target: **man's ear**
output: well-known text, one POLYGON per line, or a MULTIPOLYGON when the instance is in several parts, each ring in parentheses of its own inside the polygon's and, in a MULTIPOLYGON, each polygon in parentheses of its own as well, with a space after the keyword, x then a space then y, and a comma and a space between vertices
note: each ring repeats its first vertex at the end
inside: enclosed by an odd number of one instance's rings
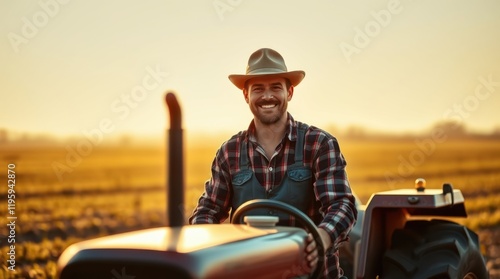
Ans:
POLYGON ((244 98, 247 104, 248 102, 249 104, 248 92, 245 87, 243 90, 243 92, 244 98))
POLYGON ((291 101, 291 100, 293 96, 294 91, 294 87, 291 85, 288 89, 288 93, 287 100, 290 101, 291 101))

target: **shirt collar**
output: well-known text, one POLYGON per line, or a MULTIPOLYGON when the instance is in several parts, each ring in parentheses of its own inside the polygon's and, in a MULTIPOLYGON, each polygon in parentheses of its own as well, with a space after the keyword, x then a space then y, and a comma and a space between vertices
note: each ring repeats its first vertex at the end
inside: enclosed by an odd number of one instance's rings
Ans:
MULTIPOLYGON (((287 126, 286 130, 285 135, 290 141, 296 141, 298 132, 298 125, 297 123, 289 112, 287 112, 287 126)), ((252 142, 256 143, 257 141, 255 133, 255 125, 253 120, 252 120, 248 128, 247 133, 247 137, 250 142, 252 142)))

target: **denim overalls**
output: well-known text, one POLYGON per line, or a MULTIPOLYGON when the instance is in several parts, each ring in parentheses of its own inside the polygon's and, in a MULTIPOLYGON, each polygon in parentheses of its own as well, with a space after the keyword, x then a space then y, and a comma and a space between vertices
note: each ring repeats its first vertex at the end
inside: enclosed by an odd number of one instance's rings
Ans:
MULTIPOLYGON (((280 201, 292 205, 306 214, 311 205, 315 200, 312 181, 313 181, 311 170, 303 165, 304 142, 305 134, 308 125, 302 124, 299 128, 295 148, 295 160, 294 164, 288 167, 286 172, 280 185, 267 191, 259 182, 250 167, 247 150, 248 146, 247 141, 243 140, 241 146, 240 166, 241 170, 232 176, 232 181, 233 191, 231 219, 234 212, 240 205, 247 201, 255 199, 268 199, 280 201)), ((278 225, 296 225, 289 222, 290 217, 286 214, 268 209, 257 209, 249 211, 247 215, 278 216, 280 219, 278 225)))

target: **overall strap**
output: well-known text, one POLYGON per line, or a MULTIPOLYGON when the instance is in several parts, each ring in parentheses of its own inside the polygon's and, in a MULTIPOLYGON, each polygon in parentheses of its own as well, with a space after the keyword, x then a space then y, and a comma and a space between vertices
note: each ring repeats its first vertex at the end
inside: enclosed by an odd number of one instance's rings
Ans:
POLYGON ((299 124, 298 129, 296 144, 295 149, 295 165, 302 165, 303 163, 303 157, 305 137, 306 131, 309 127, 305 124, 299 124))
POLYGON ((241 137, 240 148, 240 161, 239 159, 240 169, 243 170, 250 169, 248 157, 248 142, 246 137, 244 136, 241 137))

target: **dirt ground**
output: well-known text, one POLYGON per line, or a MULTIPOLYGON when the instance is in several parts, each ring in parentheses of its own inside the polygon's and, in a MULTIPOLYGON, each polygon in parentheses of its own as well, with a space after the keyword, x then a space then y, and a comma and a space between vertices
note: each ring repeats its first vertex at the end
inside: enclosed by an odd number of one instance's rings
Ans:
POLYGON ((487 265, 490 275, 490 279, 500 279, 500 227, 490 228, 477 231, 481 242, 484 246, 484 253, 486 257, 487 265))

